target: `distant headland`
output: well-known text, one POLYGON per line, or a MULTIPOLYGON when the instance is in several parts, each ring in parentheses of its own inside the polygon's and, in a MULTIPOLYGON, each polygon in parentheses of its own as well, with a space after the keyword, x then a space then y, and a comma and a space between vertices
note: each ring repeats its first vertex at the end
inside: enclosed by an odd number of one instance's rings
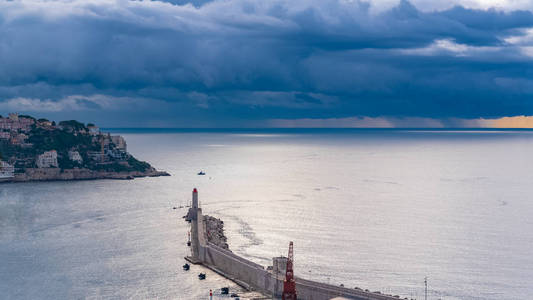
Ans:
POLYGON ((132 179, 136 177, 170 176, 167 172, 155 170, 149 163, 138 160, 127 152, 127 145, 125 139, 121 136, 102 132, 95 124, 84 124, 74 120, 64 121, 57 123, 44 119, 37 119, 31 116, 12 113, 5 117, 0 116, 0 182, 48 181, 55 180, 123 179, 132 179))

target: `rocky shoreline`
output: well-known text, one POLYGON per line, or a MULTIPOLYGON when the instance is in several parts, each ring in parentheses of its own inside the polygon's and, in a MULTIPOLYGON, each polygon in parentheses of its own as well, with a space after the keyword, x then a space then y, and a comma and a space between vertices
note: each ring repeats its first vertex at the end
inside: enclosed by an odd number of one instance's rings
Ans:
POLYGON ((97 171, 83 168, 79 169, 42 168, 27 168, 24 173, 16 173, 14 177, 1 179, 0 182, 22 182, 45 181, 65 181, 86 180, 109 179, 129 180, 142 177, 149 177, 170 176, 170 174, 164 171, 159 171, 153 168, 151 168, 143 172, 138 171, 120 172, 97 171))

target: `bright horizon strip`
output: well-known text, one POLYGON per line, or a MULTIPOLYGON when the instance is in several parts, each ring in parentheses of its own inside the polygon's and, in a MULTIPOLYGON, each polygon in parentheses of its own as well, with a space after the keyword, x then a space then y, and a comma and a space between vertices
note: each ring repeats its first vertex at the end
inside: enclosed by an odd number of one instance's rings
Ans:
POLYGON ((533 116, 517 116, 515 117, 505 117, 497 119, 487 120, 481 121, 483 122, 487 122, 488 124, 487 128, 533 128, 533 116))
POLYGON ((476 119, 469 119, 453 118, 441 120, 441 119, 413 117, 397 118, 399 117, 358 117, 338 118, 316 119, 307 118, 297 119, 273 119, 268 121, 268 127, 281 128, 500 128, 533 129, 533 116, 516 116, 512 117, 506 117, 491 119, 480 118, 476 119))

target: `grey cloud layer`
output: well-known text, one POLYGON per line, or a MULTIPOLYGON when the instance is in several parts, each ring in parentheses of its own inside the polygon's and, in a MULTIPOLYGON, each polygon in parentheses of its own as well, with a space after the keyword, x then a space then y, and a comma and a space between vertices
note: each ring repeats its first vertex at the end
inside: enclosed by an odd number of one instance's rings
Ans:
MULTIPOLYGON (((526 29, 533 28, 533 14, 529 11, 472 10, 458 6, 444 11, 422 12, 407 1, 379 14, 372 13, 369 4, 357 1, 309 0, 279 0, 267 1, 233 0, 229 1, 201 1, 193 5, 176 2, 138 1, 0 2, 0 99, 16 108, 16 99, 26 98, 26 103, 45 103, 59 112, 68 99, 90 99, 94 96, 139 101, 143 110, 149 110, 155 118, 207 118, 211 120, 287 118, 324 118, 358 116, 427 117, 440 118, 459 117, 466 118, 533 115, 532 93, 533 34, 526 29), (152 106, 143 104, 152 101, 152 106)), ((102 105, 100 100, 79 108, 91 111, 111 111, 117 107, 102 105)), ((73 110, 70 104, 64 106, 64 111, 73 110)))

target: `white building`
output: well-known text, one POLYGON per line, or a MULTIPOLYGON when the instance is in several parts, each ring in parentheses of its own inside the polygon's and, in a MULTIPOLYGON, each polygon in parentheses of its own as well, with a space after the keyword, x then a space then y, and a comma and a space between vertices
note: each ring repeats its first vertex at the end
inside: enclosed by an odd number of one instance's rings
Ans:
POLYGON ((37 157, 37 159, 36 163, 39 168, 43 168, 58 167, 57 154, 56 150, 53 150, 45 152, 37 157))
POLYGON ((100 132, 99 127, 95 126, 88 126, 89 134, 94 136, 99 135, 100 132))
POLYGON ((128 159, 129 156, 128 153, 122 150, 118 149, 106 149, 105 152, 106 155, 114 159, 120 160, 124 160, 128 159))
POLYGON ((14 176, 14 166, 13 166, 6 162, 2 161, 0 161, 0 179, 9 178, 15 177, 14 176))
POLYGON ((279 257, 274 257, 273 260, 273 265, 272 267, 274 272, 279 272, 277 273, 285 274, 286 271, 288 258, 286 257, 281 256, 279 257))
POLYGON ((118 135, 116 136, 111 136, 111 140, 112 142, 116 147, 118 149, 122 150, 127 151, 127 145, 125 140, 122 136, 118 135))
POLYGON ((91 160, 99 162, 103 162, 107 161, 107 157, 104 152, 103 154, 101 151, 88 151, 87 154, 91 160))
POLYGON ((68 153, 70 161, 74 161, 81 164, 82 162, 83 164, 83 159, 78 151, 69 151, 68 153))

